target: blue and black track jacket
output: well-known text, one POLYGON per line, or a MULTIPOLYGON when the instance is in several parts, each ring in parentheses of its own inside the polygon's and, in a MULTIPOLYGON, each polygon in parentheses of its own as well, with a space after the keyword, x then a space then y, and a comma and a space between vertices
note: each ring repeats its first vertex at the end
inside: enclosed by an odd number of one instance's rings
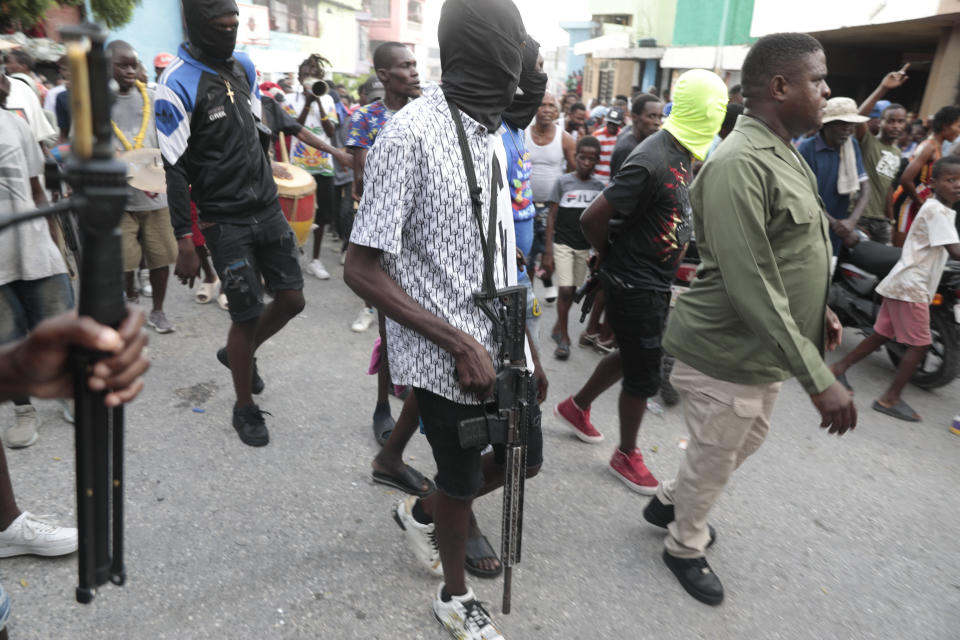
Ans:
POLYGON ((260 93, 253 63, 246 54, 236 52, 225 70, 218 71, 191 56, 184 43, 159 80, 155 108, 157 132, 165 169, 170 213, 176 237, 183 237, 191 232, 190 198, 196 203, 201 219, 207 222, 228 222, 248 224, 279 210, 277 202, 278 194, 269 163, 260 141, 256 123, 261 119, 260 93))

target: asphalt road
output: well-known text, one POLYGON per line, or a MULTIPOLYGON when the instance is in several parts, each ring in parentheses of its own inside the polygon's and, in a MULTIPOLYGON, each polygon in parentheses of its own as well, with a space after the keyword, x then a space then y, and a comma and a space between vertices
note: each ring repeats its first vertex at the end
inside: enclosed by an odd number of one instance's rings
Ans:
MULTIPOLYGON (((261 450, 242 445, 229 423, 233 396, 228 372, 214 359, 228 326, 227 314, 214 305, 196 306, 186 289, 172 282, 167 307, 177 332, 151 338, 152 367, 144 394, 127 410, 127 585, 103 587, 92 605, 75 604, 76 556, 54 559, 23 557, 0 560, 0 576, 13 601, 11 639, 316 638, 444 639, 429 607, 437 582, 418 567, 389 513, 399 493, 371 483, 369 463, 376 450, 370 427, 376 381, 365 373, 374 336, 348 330, 360 306, 344 284, 329 242, 323 252, 333 280, 306 282, 307 309, 259 353, 272 443, 261 450)), ((513 613, 500 614, 500 581, 468 579, 511 639, 640 638, 668 639, 957 638, 960 627, 960 555, 954 535, 960 530, 957 485, 960 439, 947 431, 951 416, 960 412, 960 382, 930 393, 909 387, 906 398, 925 418, 920 424, 901 423, 868 408, 894 373, 884 355, 876 354, 851 371, 861 418, 856 431, 840 439, 821 432, 813 405, 794 381, 784 385, 766 445, 737 473, 710 517, 719 537, 708 557, 726 587, 726 601, 714 609, 687 596, 661 561, 662 532, 644 523, 640 512, 648 499, 629 492, 606 468, 616 442, 616 392, 607 392, 593 407, 593 421, 608 437, 598 445, 581 444, 551 414, 550 407, 577 389, 600 356, 576 347, 567 363, 543 356, 551 384, 544 425, 546 462, 540 475, 527 486, 523 563, 515 570, 513 613)), ((6 452, 20 507, 75 523, 72 427, 59 419, 55 402, 40 402, 41 439, 29 449, 6 452)), ((645 419, 640 439, 648 464, 663 479, 675 472, 685 431, 679 407, 645 419)), ((482 527, 498 549, 500 496, 496 493, 475 505, 482 527)), ((410 463, 431 475, 435 468, 424 438, 416 435, 408 450, 410 463)), ((848 334, 842 352, 860 340, 848 334)), ((550 324, 555 310, 547 307, 544 322, 550 324)), ((12 420, 12 407, 3 408, 4 420, 12 420)))

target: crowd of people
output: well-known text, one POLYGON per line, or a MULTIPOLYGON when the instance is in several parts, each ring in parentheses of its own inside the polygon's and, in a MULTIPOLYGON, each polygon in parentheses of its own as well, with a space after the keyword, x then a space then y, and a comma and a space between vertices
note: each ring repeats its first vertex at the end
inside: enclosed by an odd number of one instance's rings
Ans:
MULTIPOLYGON (((131 45, 115 39, 109 46, 115 91, 111 112, 117 154, 157 149, 166 175, 163 189, 131 188, 121 225, 126 298, 133 310, 149 296, 151 311, 133 312, 116 337, 63 314, 75 305, 69 244, 60 225, 38 220, 0 232, 0 339, 0 372, 6 374, 7 360, 81 335, 127 355, 114 361, 116 402, 132 399, 142 385, 143 322, 162 335, 176 332, 163 311, 171 269, 201 305, 216 301, 230 316, 225 344, 210 351, 232 376, 235 397, 231 423, 244 445, 268 445, 267 414, 254 399, 266 388, 254 354, 304 308, 304 275, 330 280, 320 252, 328 227, 361 311, 349 328, 361 334, 378 324, 369 373, 378 376, 371 425, 380 450, 372 462, 373 480, 407 492, 392 513, 420 564, 442 580, 433 598, 433 613, 455 638, 503 638, 464 576, 498 577, 503 566, 473 515, 472 502, 503 484, 503 450, 460 446, 457 424, 481 416, 495 385, 498 346, 491 322, 473 299, 488 271, 496 286, 526 286, 526 363, 543 403, 549 386, 540 358, 542 300, 556 303, 556 319, 549 332, 554 359, 568 361, 573 343, 570 319, 578 286, 595 280, 589 321, 575 341, 604 354, 579 390, 556 403, 552 413, 585 443, 600 443, 605 437, 590 421, 591 404, 619 381, 619 438, 608 469, 631 490, 650 497, 643 518, 666 531, 663 559, 684 589, 703 603, 720 604, 724 588, 704 555, 719 533, 708 523, 709 512, 734 471, 763 444, 782 381, 797 377, 830 433, 842 434, 857 426, 848 368, 890 339, 908 345, 896 377, 873 409, 904 420, 920 419, 900 395, 931 343, 928 307, 947 258, 960 259, 955 211, 960 193, 960 106, 943 106, 927 123, 884 97, 907 82, 909 66, 886 75, 865 102, 830 95, 823 46, 807 34, 774 34, 757 40, 744 61, 741 84, 730 87, 713 71, 688 70, 663 94, 656 87, 589 107, 581 101, 582 78, 572 76, 559 100, 549 92, 539 48, 510 0, 446 0, 439 27, 442 84, 421 86, 413 53, 401 43, 385 42, 373 51, 373 73, 353 101, 345 87, 325 82, 330 64, 321 54, 305 58, 291 80, 264 81, 247 55, 235 50, 238 13, 234 0, 184 0, 187 42, 154 60, 154 83, 131 45), (827 288, 838 259, 864 240, 903 247, 901 259, 877 289, 883 300, 874 334, 829 367, 823 353, 839 345, 843 329, 827 304, 827 288), (661 482, 645 464, 638 441, 648 402, 667 387, 680 396, 691 439, 674 478, 661 482), (307 175, 314 206, 309 254, 285 214, 278 185, 301 171, 307 175), (428 439, 438 471, 432 480, 403 461, 404 448, 419 429, 428 439), (694 237, 701 262, 691 288, 673 301, 673 279, 694 237), (390 413, 389 394, 404 399, 397 419, 390 413)), ((29 55, 7 51, 0 86, 3 207, 26 208, 46 204, 42 161, 69 153, 69 70, 61 59, 61 84, 48 88, 32 73, 29 55)), ((77 532, 18 510, 0 449, 0 557, 22 553, 61 555, 77 549, 77 532)), ((39 372, 30 383, 0 382, 16 418, 3 434, 7 447, 29 447, 38 437, 39 418, 29 395, 67 395, 42 385, 39 372)), ((527 437, 526 477, 535 477, 545 459, 538 418, 527 437)), ((9 614, 8 601, 0 597, 0 618, 9 614)))

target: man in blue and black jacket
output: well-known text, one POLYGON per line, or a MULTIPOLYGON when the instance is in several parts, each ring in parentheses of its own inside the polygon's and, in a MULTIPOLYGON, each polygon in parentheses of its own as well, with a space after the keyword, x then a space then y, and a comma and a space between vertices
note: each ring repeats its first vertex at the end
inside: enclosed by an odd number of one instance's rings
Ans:
POLYGON ((237 398, 232 422, 244 444, 263 447, 270 440, 261 409, 253 402, 252 394, 262 392, 264 384, 257 371, 254 355, 257 348, 304 308, 303 281, 295 235, 283 215, 269 161, 259 135, 269 132, 260 123, 261 104, 254 65, 246 55, 235 51, 239 12, 235 0, 183 0, 183 10, 189 42, 182 44, 177 55, 160 78, 155 108, 158 137, 166 173, 169 208, 179 250, 175 274, 191 287, 200 267, 191 237, 190 200, 197 204, 199 221, 228 299, 232 324, 225 347, 216 352, 219 361, 231 369, 237 398), (264 306, 262 278, 275 297, 271 303, 264 306))

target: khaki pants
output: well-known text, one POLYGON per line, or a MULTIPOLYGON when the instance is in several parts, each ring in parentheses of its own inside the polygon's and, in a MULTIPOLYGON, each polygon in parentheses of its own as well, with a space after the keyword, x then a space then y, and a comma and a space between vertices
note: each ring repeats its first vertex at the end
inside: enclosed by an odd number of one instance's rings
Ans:
POLYGON ((774 405, 782 383, 743 385, 716 379, 697 370, 678 359, 671 374, 671 382, 682 398, 685 419, 690 435, 685 456, 681 462, 675 479, 660 484, 656 495, 662 503, 675 505, 675 520, 669 524, 664 546, 671 555, 682 558, 702 557, 710 536, 707 527, 708 514, 733 472, 745 459, 759 448, 767 434, 774 405))

